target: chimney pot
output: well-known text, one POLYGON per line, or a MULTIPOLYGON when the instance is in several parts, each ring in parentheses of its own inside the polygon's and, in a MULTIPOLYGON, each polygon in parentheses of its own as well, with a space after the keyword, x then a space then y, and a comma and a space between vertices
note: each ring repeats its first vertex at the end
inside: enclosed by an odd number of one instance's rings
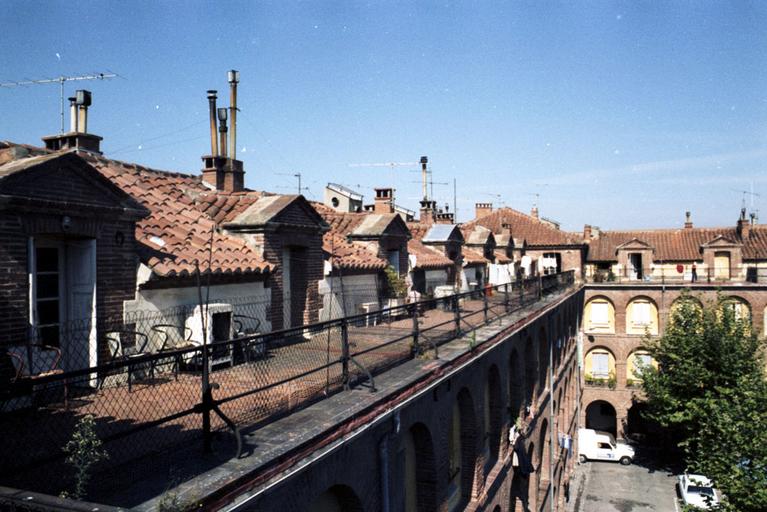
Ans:
POLYGON ((685 226, 684 224, 685 229, 692 229, 693 227, 693 223, 691 219, 691 214, 690 210, 685 212, 686 217, 685 226))
POLYGON ((209 116, 210 126, 211 148, 211 156, 219 156, 218 148, 217 127, 217 120, 216 118, 217 114, 216 110, 217 90, 207 90, 207 96, 209 103, 209 116))
POLYGON ((475 218, 479 218, 489 214, 493 212, 493 207, 492 203, 475 203, 475 218))
POLYGON ((394 213, 393 194, 393 188, 375 188, 375 195, 374 212, 378 214, 383 214, 394 213))
POLYGON ((583 237, 585 241, 589 241, 592 237, 592 229, 591 225, 585 224, 584 226, 583 237))

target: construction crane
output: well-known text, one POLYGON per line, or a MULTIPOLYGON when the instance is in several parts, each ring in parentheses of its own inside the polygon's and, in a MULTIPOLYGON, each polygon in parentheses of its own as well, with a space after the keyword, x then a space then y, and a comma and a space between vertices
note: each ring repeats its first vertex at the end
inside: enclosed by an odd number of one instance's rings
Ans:
POLYGON ((61 133, 64 133, 65 122, 64 119, 64 83, 70 81, 104 80, 118 77, 120 75, 110 72, 105 73, 97 73, 88 75, 70 76, 61 76, 54 78, 34 80, 28 79, 18 81, 4 82, 0 83, 0 87, 12 88, 13 87, 44 84, 57 83, 60 85, 60 103, 61 133))

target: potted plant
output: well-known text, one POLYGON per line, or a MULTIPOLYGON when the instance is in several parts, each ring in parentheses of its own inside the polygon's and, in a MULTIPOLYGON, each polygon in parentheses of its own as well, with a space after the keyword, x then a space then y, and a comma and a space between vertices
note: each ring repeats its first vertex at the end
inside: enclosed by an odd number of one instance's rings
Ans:
POLYGON ((391 266, 387 266, 384 272, 385 276, 384 287, 384 295, 387 300, 386 307, 391 308, 403 305, 407 290, 407 285, 405 279, 399 276, 398 272, 391 266))

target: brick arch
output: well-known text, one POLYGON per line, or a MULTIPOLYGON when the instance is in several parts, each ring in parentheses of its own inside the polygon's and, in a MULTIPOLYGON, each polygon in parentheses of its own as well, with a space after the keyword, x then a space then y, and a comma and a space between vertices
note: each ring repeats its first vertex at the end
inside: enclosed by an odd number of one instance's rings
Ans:
POLYGON ((547 386, 549 362, 549 355, 550 345, 545 327, 541 326, 538 332, 538 341, 537 354, 538 364, 537 387, 538 391, 537 395, 540 395, 547 386))
MULTIPOLYGON (((620 316, 619 311, 614 301, 606 295, 594 295, 588 299, 584 305, 584 316, 582 320, 584 332, 594 334, 613 334, 618 332, 616 318, 620 316), (608 305, 608 316, 607 323, 598 322, 592 322, 593 316, 591 313, 591 305, 596 302, 606 302, 608 305), (587 316, 586 311, 590 311, 587 316)), ((625 311, 625 306, 621 311, 625 311)))
POLYGON ((433 511, 437 509, 437 494, 438 490, 434 444, 430 430, 424 423, 418 422, 409 427, 408 434, 412 443, 412 454, 410 447, 406 447, 406 459, 413 456, 415 460, 406 460, 406 470, 403 477, 407 479, 411 476, 415 479, 415 494, 411 496, 409 492, 409 486, 405 483, 406 502, 410 508, 414 503, 416 511, 433 511))
POLYGON ((550 454, 548 449, 549 445, 549 423, 545 418, 541 424, 537 439, 538 447, 535 453, 536 482, 535 491, 538 497, 538 505, 542 505, 544 500, 545 491, 549 484, 549 466, 550 454))
POLYGON ((485 464, 488 470, 499 459, 503 435, 502 431, 503 417, 503 408, 501 380, 499 371, 497 366, 493 364, 488 370, 486 385, 486 401, 485 405, 487 409, 485 414, 489 423, 485 425, 485 432, 487 436, 487 446, 489 450, 489 457, 485 464))
POLYGON ((513 348, 510 355, 508 369, 509 374, 508 381, 508 385, 509 409, 512 423, 517 419, 524 404, 525 400, 525 381, 524 368, 522 364, 522 359, 517 349, 513 348))
MULTIPOLYGON (((477 422, 474 403, 469 388, 463 387, 456 396, 455 402, 458 416, 458 422, 459 431, 456 436, 460 439, 460 473, 458 477, 460 481, 460 494, 459 499, 462 504, 468 503, 474 490, 475 475, 477 471, 477 422)), ((451 418, 451 429, 457 423, 451 418)))
POLYGON ((618 362, 623 360, 616 357, 615 352, 612 348, 606 345, 599 344, 589 347, 584 354, 584 378, 610 378, 608 376, 594 374, 593 361, 590 357, 595 351, 607 352, 612 359, 610 362, 608 359, 608 372, 616 372, 616 378, 617 376, 617 368, 618 362))
POLYGON ((656 328, 656 335, 660 330, 660 309, 656 300, 651 296, 644 294, 638 294, 630 297, 626 302, 623 308, 625 320, 625 332, 629 334, 632 329, 631 323, 632 319, 629 314, 629 310, 632 304, 640 302, 648 302, 652 307, 651 313, 654 317, 656 328))
POLYGON ((586 428, 610 431, 616 436, 619 430, 618 419, 622 410, 613 398, 601 397, 592 401, 584 407, 585 420, 584 424, 586 428), (596 408, 601 408, 603 404, 608 404, 612 409, 612 413, 606 411, 596 410, 596 408), (610 425, 606 425, 607 417, 612 414, 613 418, 610 425), (605 424, 601 424, 604 420, 605 424))
POLYGON ((738 302, 743 304, 746 306, 750 320, 753 320, 753 309, 750 301, 746 298, 738 294, 729 294, 721 299, 723 304, 730 302, 738 302))
POLYGON ((330 487, 314 499, 308 508, 305 508, 306 512, 323 510, 321 511, 359 512, 365 512, 361 501, 351 487, 341 484, 337 484, 330 487))
POLYGON ((533 399, 535 392, 536 384, 538 373, 538 361, 536 349, 532 336, 528 335, 526 339, 524 351, 525 371, 525 396, 527 404, 532 404, 533 399))

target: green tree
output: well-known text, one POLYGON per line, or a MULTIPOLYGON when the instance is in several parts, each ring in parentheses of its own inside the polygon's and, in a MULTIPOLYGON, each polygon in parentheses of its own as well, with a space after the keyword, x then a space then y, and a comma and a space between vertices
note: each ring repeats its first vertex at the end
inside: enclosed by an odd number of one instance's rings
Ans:
POLYGON ((702 473, 711 478, 728 499, 719 509, 725 511, 754 512, 767 510, 767 385, 765 381, 763 344, 753 331, 748 319, 738 317, 726 299, 718 297, 716 301, 702 305, 690 295, 684 295, 672 311, 665 333, 659 338, 646 340, 648 351, 658 364, 658 371, 651 367, 643 368, 643 386, 648 407, 645 415, 663 426, 671 441, 684 450, 686 464, 690 471, 702 473))

